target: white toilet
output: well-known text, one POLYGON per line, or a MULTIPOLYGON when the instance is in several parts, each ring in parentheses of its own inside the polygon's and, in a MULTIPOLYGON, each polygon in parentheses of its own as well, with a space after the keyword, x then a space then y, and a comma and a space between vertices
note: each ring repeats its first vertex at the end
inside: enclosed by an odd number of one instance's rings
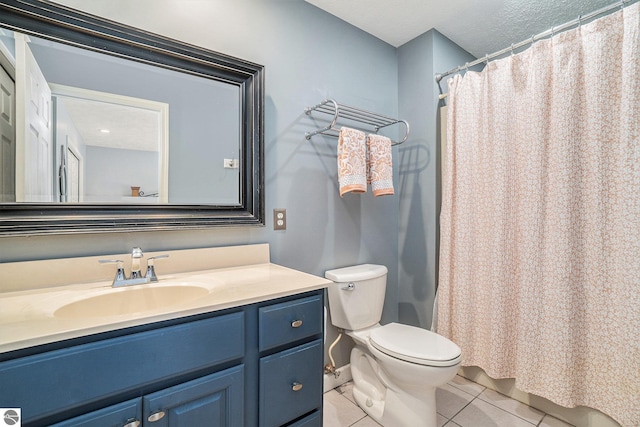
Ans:
POLYGON ((397 323, 392 323, 382 326, 378 323, 381 318, 386 288, 387 267, 379 265, 366 264, 327 271, 324 276, 335 283, 328 288, 329 308, 333 325, 344 330, 357 343, 351 352, 350 363, 354 386, 353 392, 356 402, 371 418, 386 427, 435 427, 436 423, 435 389, 443 385, 455 377, 460 364, 461 350, 457 345, 444 337, 424 329, 397 323))

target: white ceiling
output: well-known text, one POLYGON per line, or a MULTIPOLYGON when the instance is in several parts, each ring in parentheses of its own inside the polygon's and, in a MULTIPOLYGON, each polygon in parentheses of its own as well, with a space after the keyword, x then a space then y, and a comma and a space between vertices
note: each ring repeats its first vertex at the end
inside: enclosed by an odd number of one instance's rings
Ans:
POLYGON ((130 106, 57 95, 65 107, 85 145, 109 148, 148 151, 158 152, 160 137, 159 135, 160 117, 159 112, 130 106), (108 133, 101 132, 108 129, 108 133))
POLYGON ((537 34, 613 3, 616 0, 305 0, 310 3, 375 36, 397 47, 434 28, 476 57, 481 57, 517 43, 537 34))

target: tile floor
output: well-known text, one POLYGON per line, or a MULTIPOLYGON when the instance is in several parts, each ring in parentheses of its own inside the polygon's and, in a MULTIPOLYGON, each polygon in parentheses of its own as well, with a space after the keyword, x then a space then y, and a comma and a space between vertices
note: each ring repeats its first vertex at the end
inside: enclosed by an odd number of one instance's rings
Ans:
MULTIPOLYGON (((533 408, 457 375, 453 380, 437 391, 437 405, 438 427, 570 427, 570 425, 533 408)), ((352 393, 352 383, 350 382, 324 394, 324 427, 380 427, 377 423, 367 416, 364 411, 355 404, 352 393)))

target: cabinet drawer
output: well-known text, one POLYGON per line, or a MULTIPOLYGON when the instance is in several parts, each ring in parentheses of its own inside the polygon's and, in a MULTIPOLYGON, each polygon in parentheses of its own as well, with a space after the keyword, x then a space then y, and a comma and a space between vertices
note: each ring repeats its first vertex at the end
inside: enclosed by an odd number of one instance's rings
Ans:
POLYGON ((323 304, 321 294, 259 308, 259 350, 262 351, 317 334, 322 333, 323 315, 323 304))
POLYGON ((260 427, 267 427, 279 426, 314 410, 322 407, 322 392, 323 388, 322 379, 323 347, 321 339, 262 358, 260 362, 260 427))
POLYGON ((244 355, 244 345, 241 338, 244 334, 244 313, 240 312, 90 343, 48 352, 0 363, 0 401, 6 407, 21 407, 24 423, 45 419, 58 412, 79 408, 86 404, 98 401, 106 396, 138 389, 166 379, 240 358, 244 355))

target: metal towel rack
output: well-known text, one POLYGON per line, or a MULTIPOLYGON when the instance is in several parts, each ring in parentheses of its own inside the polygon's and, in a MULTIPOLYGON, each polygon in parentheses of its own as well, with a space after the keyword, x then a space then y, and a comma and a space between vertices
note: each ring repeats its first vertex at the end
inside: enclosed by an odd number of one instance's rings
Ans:
POLYGON ((340 129, 335 127, 340 118, 372 126, 376 134, 382 128, 396 124, 403 123, 405 126, 405 135, 400 141, 392 141, 392 145, 397 145, 406 141, 410 132, 408 121, 396 119, 339 103, 332 99, 328 99, 312 107, 307 107, 304 112, 310 116, 312 112, 316 112, 334 116, 332 121, 325 127, 312 132, 308 132, 304 135, 308 141, 313 136, 319 134, 327 135, 337 137, 340 129))

